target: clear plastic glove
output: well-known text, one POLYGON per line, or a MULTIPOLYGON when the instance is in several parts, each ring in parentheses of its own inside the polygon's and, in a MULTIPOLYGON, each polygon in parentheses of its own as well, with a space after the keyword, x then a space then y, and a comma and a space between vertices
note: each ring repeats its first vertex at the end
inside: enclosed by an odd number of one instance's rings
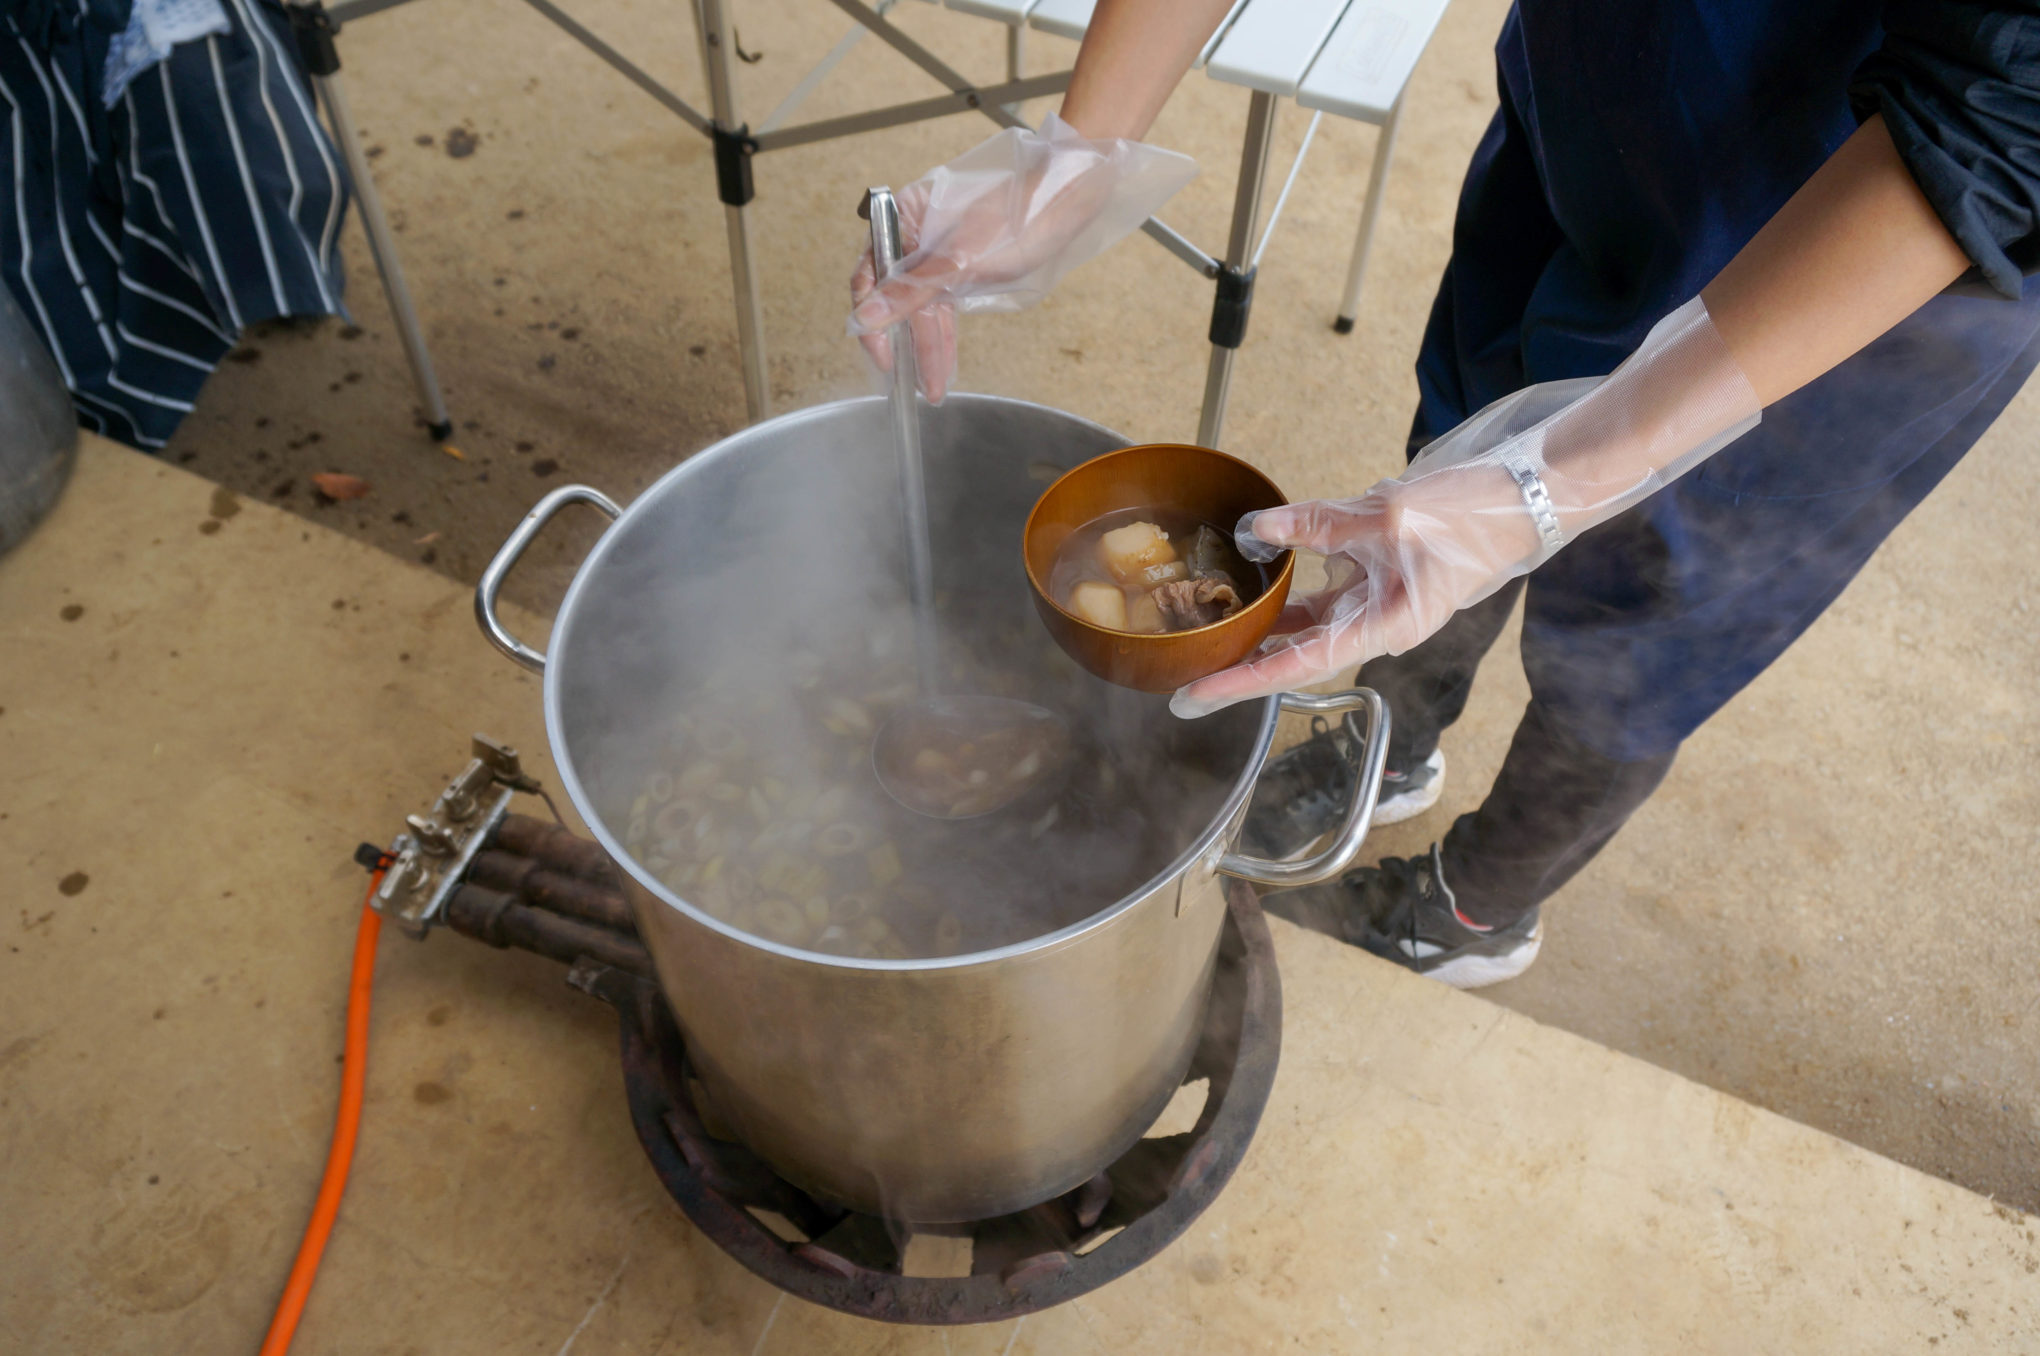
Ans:
POLYGON ((904 254, 899 267, 874 289, 874 264, 868 247, 853 275, 849 333, 860 338, 882 370, 892 370, 886 329, 900 320, 910 321, 921 386, 931 401, 942 400, 956 367, 955 312, 1015 311, 1041 300, 1060 278, 1136 229, 1197 172, 1190 157, 1130 140, 1089 140, 1051 113, 1038 132, 1010 128, 896 193, 904 254))
POLYGON ((1198 717, 1236 702, 1319 683, 1379 655, 1403 653, 1436 632, 1456 611, 1488 596, 1510 579, 1530 571, 1580 533, 1647 498, 1756 425, 1762 407, 1697 296, 1655 326, 1637 351, 1610 376, 1534 385, 1495 403, 1427 447, 1398 478, 1382 481, 1357 500, 1304 502, 1247 516, 1238 527, 1239 544, 1250 558, 1267 561, 1287 547, 1325 555, 1329 586, 1287 605, 1270 640, 1249 660, 1185 687, 1171 701, 1178 716, 1198 717))

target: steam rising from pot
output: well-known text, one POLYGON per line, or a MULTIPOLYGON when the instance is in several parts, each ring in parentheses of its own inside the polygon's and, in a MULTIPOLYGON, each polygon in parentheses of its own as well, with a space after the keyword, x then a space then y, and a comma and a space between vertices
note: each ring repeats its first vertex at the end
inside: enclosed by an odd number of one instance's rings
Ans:
POLYGON ((560 721, 575 768, 610 834, 671 896, 740 930, 782 945, 869 960, 905 960, 985 951, 1057 931, 1109 907, 1167 869, 1209 823, 1243 771, 1259 712, 1191 724, 1170 717, 1165 699, 1109 686, 1083 673, 1056 648, 1035 618, 1021 562, 1017 528, 1043 485, 1028 463, 1070 456, 1063 448, 976 460, 947 409, 925 411, 941 672, 948 690, 1029 701, 1062 717, 1069 729, 1067 772, 981 819, 939 822, 900 810, 871 775, 871 740, 889 713, 914 697, 913 635, 895 477, 883 405, 870 401, 851 418, 813 419, 812 440, 705 476, 682 470, 653 489, 660 511, 621 523, 583 572, 554 654, 560 669, 560 721))

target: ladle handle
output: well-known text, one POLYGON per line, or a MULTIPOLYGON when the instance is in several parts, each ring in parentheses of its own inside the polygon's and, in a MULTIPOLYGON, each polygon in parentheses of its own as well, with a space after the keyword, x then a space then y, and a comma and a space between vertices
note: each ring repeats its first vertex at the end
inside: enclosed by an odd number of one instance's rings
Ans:
MULTIPOLYGON (((868 189, 862 211, 869 219, 874 269, 874 285, 882 284, 898 265, 904 254, 897 201, 889 187, 878 186, 868 189)), ((914 414, 912 400, 916 385, 916 372, 910 326, 902 320, 887 329, 887 337, 893 358, 892 385, 895 418, 914 414)))
MULTIPOLYGON (((909 324, 903 320, 886 331, 893 361, 890 400, 908 556, 908 576, 915 619, 916 664, 922 696, 931 696, 939 689, 940 669, 935 627, 932 550, 922 452, 913 341, 909 324)), ((875 284, 883 282, 899 264, 903 251, 898 204, 889 187, 869 188, 863 208, 870 222, 875 284)))
POLYGON ((1354 688, 1331 694, 1286 693, 1279 698, 1282 710, 1306 714, 1338 714, 1357 709, 1367 710, 1365 741, 1358 758, 1353 794, 1343 820, 1331 843, 1321 852, 1297 861, 1276 861, 1228 851, 1217 861, 1218 872, 1260 885, 1286 889, 1316 884, 1337 878, 1350 868, 1368 834, 1383 780, 1391 716, 1383 698, 1370 688, 1354 688))
POLYGON ((501 620, 497 610, 499 593, 512 568, 545 525, 564 508, 573 503, 590 503, 613 521, 622 511, 616 503, 594 488, 570 484, 549 492, 532 508, 504 542, 482 573, 475 595, 476 618, 486 637, 511 659, 533 672, 544 672, 546 654, 515 638, 501 620))

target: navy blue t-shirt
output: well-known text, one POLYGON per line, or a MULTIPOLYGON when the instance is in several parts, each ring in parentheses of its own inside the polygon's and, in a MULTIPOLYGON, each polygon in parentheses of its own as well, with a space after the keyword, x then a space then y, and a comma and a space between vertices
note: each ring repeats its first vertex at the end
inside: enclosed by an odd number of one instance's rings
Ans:
MULTIPOLYGON (((1502 108, 1474 157, 1456 231, 1460 243, 1439 298, 1455 350, 1450 374, 1428 363, 1438 415, 1470 411, 1529 382, 1606 373, 1632 351, 1655 321, 1696 294, 1872 113, 1882 113, 1915 180, 1978 267, 1969 286, 2017 298, 2024 273, 2040 266, 2040 3, 1970 5, 1934 0, 1896 0, 1881 7, 1848 0, 1737 0, 1518 0, 1496 44, 1502 108)), ((1417 444, 1442 431, 1420 418, 1417 444)))
POLYGON ((1874 7, 1859 0, 1771 3, 1642 2, 1627 0, 1522 0, 1506 22, 1497 50, 1502 96, 1519 118, 1563 244, 1548 290, 1577 300, 1577 321, 1598 330, 1609 315, 1657 318, 1696 294, 1858 126, 1846 95, 1849 78, 1881 38, 1874 7))

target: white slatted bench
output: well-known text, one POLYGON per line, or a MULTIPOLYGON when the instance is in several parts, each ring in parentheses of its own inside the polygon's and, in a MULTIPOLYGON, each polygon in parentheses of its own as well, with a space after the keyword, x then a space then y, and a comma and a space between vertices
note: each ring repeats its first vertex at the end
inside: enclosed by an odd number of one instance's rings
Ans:
MULTIPOLYGON (((1215 79, 1252 92, 1228 242, 1223 257, 1213 257, 1156 219, 1145 223, 1146 232, 1216 283, 1209 368, 1197 440, 1216 446, 1223 422, 1234 354, 1244 338, 1258 263, 1323 114, 1376 124, 1381 129, 1335 330, 1351 332, 1407 81, 1443 14, 1446 0, 1237 0, 1196 63, 1215 79), (1259 221, 1278 100, 1292 99, 1315 115, 1265 227, 1259 221)), ((1092 17, 1095 0, 927 0, 1007 27, 1007 68, 1003 82, 978 86, 886 19, 899 0, 828 0, 858 25, 753 131, 738 115, 734 37, 726 7, 741 0, 687 0, 694 14, 710 91, 710 112, 699 112, 549 0, 525 1, 714 143, 720 199, 724 202, 747 405, 753 420, 769 414, 759 288, 750 235, 751 161, 756 154, 972 109, 1005 126, 1022 125, 1013 110, 1020 102, 1065 90, 1071 72, 1024 77, 1024 34, 1031 29, 1081 41, 1092 17), (876 35, 947 88, 946 95, 788 127, 783 122, 865 34, 876 35)), ((428 404, 436 404, 429 360, 403 288, 365 163, 359 159, 335 78, 329 73, 320 80, 355 178, 375 253, 428 404)), ((364 17, 407 0, 338 0, 329 11, 335 21, 364 17)))

